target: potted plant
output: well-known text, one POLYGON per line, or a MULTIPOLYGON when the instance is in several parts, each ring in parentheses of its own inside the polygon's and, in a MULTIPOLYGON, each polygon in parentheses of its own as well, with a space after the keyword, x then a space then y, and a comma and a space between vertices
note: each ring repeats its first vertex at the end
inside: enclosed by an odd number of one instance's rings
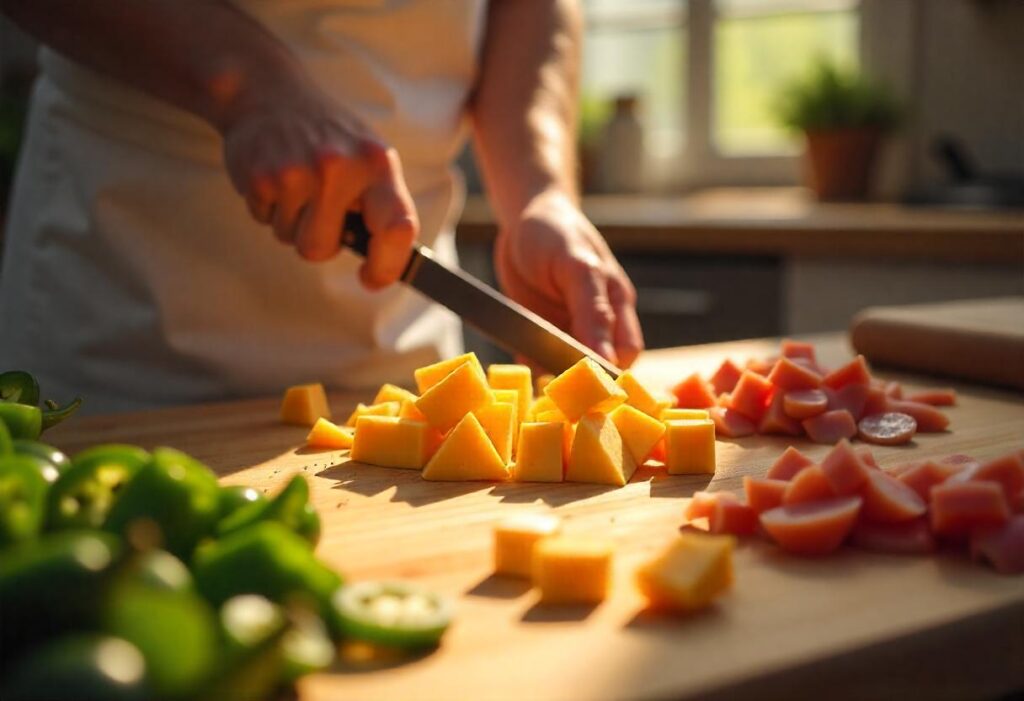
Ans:
POLYGON ((843 69, 832 63, 819 61, 807 75, 787 85, 781 93, 778 105, 778 118, 787 128, 804 133, 806 140, 805 167, 810 186, 820 200, 849 200, 864 199, 867 194, 873 164, 884 135, 898 124, 899 111, 895 100, 886 88, 854 70, 843 69))

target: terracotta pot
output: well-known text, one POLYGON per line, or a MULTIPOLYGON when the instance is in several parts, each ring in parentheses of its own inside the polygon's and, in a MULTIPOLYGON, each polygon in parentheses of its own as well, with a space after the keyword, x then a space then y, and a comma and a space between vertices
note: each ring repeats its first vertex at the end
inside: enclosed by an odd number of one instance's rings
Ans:
POLYGON ((873 167, 882 137, 881 131, 876 128, 852 128, 823 131, 806 131, 807 150, 805 159, 806 175, 810 186, 820 200, 863 200, 867 196, 873 167))

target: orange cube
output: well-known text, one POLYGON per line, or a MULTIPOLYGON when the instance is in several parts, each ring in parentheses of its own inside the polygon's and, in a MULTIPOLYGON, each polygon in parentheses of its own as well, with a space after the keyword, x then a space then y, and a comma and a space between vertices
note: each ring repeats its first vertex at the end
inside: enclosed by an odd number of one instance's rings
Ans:
POLYGON ((434 432, 428 424, 396 417, 376 416, 362 416, 357 420, 350 458, 354 461, 380 466, 413 469, 419 469, 424 466, 435 443, 434 432))
POLYGON ((715 438, 715 423, 710 420, 671 420, 666 423, 666 433, 665 438, 666 456, 665 463, 669 474, 714 474, 716 467, 715 438))
POLYGON ((465 354, 427 366, 419 368, 414 371, 414 377, 420 394, 422 394, 453 372, 463 364, 470 363, 483 375, 483 368, 474 352, 470 352, 465 354))
POLYGON ((308 426, 313 426, 319 418, 331 419, 331 414, 323 386, 319 383, 314 383, 289 387, 285 392, 281 407, 281 419, 283 423, 308 426))
POLYGON ((561 521, 557 516, 544 514, 528 514, 508 518, 495 525, 493 536, 495 573, 531 579, 535 545, 544 538, 557 534, 561 528, 561 521))
POLYGON ((462 420, 464 416, 492 402, 492 393, 478 364, 467 362, 459 366, 448 375, 425 391, 415 403, 416 408, 420 410, 431 424, 442 432, 446 432, 462 420))
POLYGON ((584 414, 592 412, 607 412, 625 401, 627 395, 598 364, 588 358, 584 358, 552 380, 543 391, 555 404, 560 411, 571 421, 578 421, 584 414))
POLYGON ((487 370, 487 378, 489 386, 494 390, 514 390, 517 394, 517 404, 518 416, 522 419, 526 414, 533 400, 533 383, 531 371, 528 366, 517 364, 491 364, 487 370))
POLYGON ((350 427, 341 427, 322 417, 316 421, 306 438, 307 446, 316 448, 345 449, 351 448, 354 437, 354 429, 350 427))
POLYGON ((613 547, 609 541, 565 536, 552 536, 541 540, 534 546, 533 569, 533 584, 539 588, 541 601, 545 603, 579 603, 592 604, 602 602, 606 597, 610 587, 612 568, 613 547))
POLYGON ((561 482, 563 478, 563 454, 564 422, 524 422, 520 427, 516 462, 513 469, 514 479, 518 481, 551 482, 561 482))
POLYGON ((716 598, 730 588, 733 582, 732 555, 736 542, 734 537, 725 535, 719 536, 690 533, 682 533, 674 538, 668 548, 653 560, 636 571, 636 582, 639 589, 648 599, 652 607, 688 613, 706 607, 716 598))

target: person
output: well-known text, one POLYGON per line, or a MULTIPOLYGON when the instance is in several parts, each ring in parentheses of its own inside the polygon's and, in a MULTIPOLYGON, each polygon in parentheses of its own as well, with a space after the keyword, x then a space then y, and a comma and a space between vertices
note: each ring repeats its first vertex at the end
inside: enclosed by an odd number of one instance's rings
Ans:
POLYGON ((86 396, 93 411, 111 411, 274 393, 289 384, 318 379, 333 387, 365 387, 408 378, 413 368, 460 351, 459 325, 451 314, 396 282, 415 239, 433 247, 444 262, 456 263, 452 229, 462 203, 462 185, 452 163, 470 130, 500 230, 494 249, 497 277, 508 294, 623 366, 631 364, 643 346, 632 284, 581 209, 574 176, 580 10, 572 0, 93 0, 0 0, 0 11, 41 41, 43 48, 9 214, 0 295, 0 366, 30 369, 53 397, 86 396), (373 236, 365 263, 338 248, 342 219, 348 210, 360 210, 373 236))

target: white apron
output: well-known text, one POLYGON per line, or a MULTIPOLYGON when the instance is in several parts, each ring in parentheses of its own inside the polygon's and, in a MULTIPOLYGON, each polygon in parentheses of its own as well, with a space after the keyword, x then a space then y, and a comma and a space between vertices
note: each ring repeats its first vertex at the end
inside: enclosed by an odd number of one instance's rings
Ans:
MULTIPOLYGON (((44 50, 7 225, 4 265, 0 280, 0 369, 21 368, 38 374, 45 394, 63 401, 81 393, 92 413, 275 393, 288 384, 319 380, 332 387, 361 388, 409 378, 412 368, 458 352, 461 341, 457 319, 400 284, 374 294, 361 289, 356 278, 358 260, 346 252, 328 263, 309 264, 275 240, 270 229, 252 221, 224 170, 220 138, 205 123, 44 50)), ((461 183, 451 165, 464 139, 466 99, 475 75, 487 0, 238 0, 237 5, 257 18, 293 50, 323 89, 348 107, 399 152, 422 225, 422 239, 450 263, 455 260, 452 226, 462 200, 461 183)))

